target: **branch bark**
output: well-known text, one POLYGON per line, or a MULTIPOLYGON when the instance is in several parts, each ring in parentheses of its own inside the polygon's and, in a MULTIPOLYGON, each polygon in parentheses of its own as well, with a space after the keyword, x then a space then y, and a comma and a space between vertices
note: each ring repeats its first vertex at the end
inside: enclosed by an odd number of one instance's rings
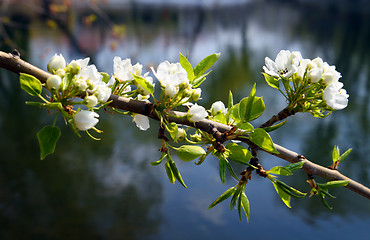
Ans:
MULTIPOLYGON (((336 170, 332 170, 312 162, 297 153, 283 147, 275 143, 274 145, 279 154, 268 153, 292 163, 295 163, 301 161, 305 162, 302 169, 309 175, 314 175, 322 177, 330 181, 337 180, 348 180, 349 183, 346 187, 351 190, 369 199, 370 199, 370 189, 367 187, 345 176, 336 170)), ((17 74, 24 73, 32 75, 39 79, 40 81, 45 83, 47 79, 51 74, 27 62, 23 61, 17 53, 18 52, 8 53, 0 51, 0 67, 11 71, 17 74)), ((108 101, 112 101, 109 106, 123 110, 145 115, 155 120, 159 120, 159 118, 154 111, 152 111, 154 104, 122 97, 112 94, 108 101)), ((212 133, 213 129, 215 128, 222 133, 229 131, 233 127, 208 120, 199 121, 195 123, 183 118, 170 117, 169 120, 172 122, 197 128, 208 133, 212 133)), ((170 114, 177 116, 183 116, 187 114, 183 112, 174 111, 170 114)), ((252 143, 247 140, 242 140, 251 146, 252 143)))

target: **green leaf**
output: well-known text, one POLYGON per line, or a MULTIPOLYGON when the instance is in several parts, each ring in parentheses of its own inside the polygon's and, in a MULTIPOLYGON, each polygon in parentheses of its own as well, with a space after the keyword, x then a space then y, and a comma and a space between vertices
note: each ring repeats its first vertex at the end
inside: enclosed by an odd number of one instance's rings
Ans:
POLYGON ((233 210, 231 209, 236 208, 236 202, 238 199, 240 195, 244 189, 243 187, 239 185, 236 190, 231 200, 230 205, 230 210, 233 210))
POLYGON ((167 175, 169 179, 170 183, 174 184, 175 182, 175 177, 170 166, 170 164, 168 160, 165 164, 165 167, 167 175))
POLYGON ((176 142, 177 142, 177 138, 178 128, 177 124, 173 122, 171 122, 171 123, 167 125, 167 129, 170 134, 172 139, 176 142))
POLYGON ((220 178, 223 184, 225 183, 225 179, 226 167, 226 160, 224 158, 220 158, 219 161, 219 172, 220 178))
POLYGON ((305 162, 304 161, 300 161, 300 162, 290 164, 284 167, 290 170, 292 172, 296 171, 297 170, 302 168, 305 162))
POLYGON ((187 187, 184 182, 180 173, 176 166, 175 162, 172 159, 170 155, 167 155, 167 161, 169 164, 169 166, 172 171, 174 177, 186 188, 187 188, 187 187))
POLYGON ((293 173, 288 169, 284 167, 280 166, 276 166, 272 168, 269 171, 269 173, 278 175, 287 176, 293 175, 293 173))
POLYGON ((276 89, 279 89, 280 85, 279 80, 274 77, 269 75, 265 73, 261 73, 264 75, 265 80, 269 86, 270 86, 276 89))
POLYGON ((131 75, 133 75, 136 82, 145 90, 151 94, 155 93, 154 92, 154 88, 153 84, 144 78, 140 76, 133 74, 131 75))
POLYGON ((287 207, 291 208, 290 203, 291 196, 279 186, 276 182, 272 182, 274 186, 276 191, 282 200, 286 205, 287 207))
POLYGON ((153 162, 151 162, 152 167, 153 166, 156 166, 160 164, 162 161, 167 155, 167 153, 166 152, 162 152, 161 158, 157 161, 153 162))
POLYGON ((329 205, 325 199, 325 193, 323 191, 319 191, 319 196, 321 201, 328 209, 332 210, 333 208, 329 205))
POLYGON ((100 73, 103 77, 102 80, 104 83, 108 83, 109 79, 110 79, 110 75, 109 74, 104 72, 100 72, 100 73))
POLYGON ((179 61, 181 65, 186 71, 188 76, 189 82, 191 85, 194 79, 194 72, 192 67, 190 63, 186 57, 181 54, 181 51, 179 54, 179 61))
POLYGON ((267 151, 272 153, 279 154, 279 153, 275 148, 272 140, 269 134, 264 130, 260 128, 256 128, 250 135, 249 133, 249 139, 255 144, 261 148, 267 151))
POLYGON ((58 140, 61 134, 59 127, 53 126, 46 126, 40 130, 37 134, 38 141, 40 146, 40 152, 41 150, 40 156, 41 160, 45 159, 46 156, 50 154, 54 153, 55 147, 58 140))
POLYGON ((350 153, 351 153, 352 149, 351 147, 350 149, 349 149, 345 152, 339 157, 339 162, 341 162, 346 158, 347 158, 350 153))
POLYGON ((337 180, 335 181, 330 181, 324 184, 317 183, 317 185, 321 188, 327 188, 342 187, 347 186, 349 182, 349 180, 337 180))
POLYGON ((235 193, 236 189, 235 187, 231 187, 222 194, 212 203, 210 205, 208 208, 209 209, 213 208, 213 207, 227 199, 232 195, 235 193))
POLYGON ((276 179, 275 178, 275 183, 280 186, 282 190, 283 190, 288 194, 293 197, 298 198, 302 198, 306 196, 306 193, 302 193, 302 192, 288 185, 283 182, 276 179))
POLYGON ((219 58, 220 57, 220 53, 216 53, 218 54, 212 54, 203 59, 202 61, 195 66, 194 71, 195 78, 199 77, 201 75, 207 71, 219 58))
POLYGON ((31 75, 23 73, 20 73, 20 79, 19 77, 21 89, 23 90, 32 96, 39 96, 42 92, 42 85, 40 81, 38 79, 31 75))
POLYGON ((340 155, 338 146, 334 146, 332 153, 332 157, 333 163, 337 162, 339 159, 339 155, 340 155))
POLYGON ((243 191, 241 195, 240 194, 241 201, 241 205, 246 215, 247 219, 247 221, 249 221, 250 211, 250 206, 249 201, 245 193, 243 191))
POLYGON ((233 118, 236 123, 240 123, 241 119, 240 120, 239 109, 239 103, 236 104, 229 110, 231 114, 230 114, 232 118, 233 118))
POLYGON ((237 124, 237 127, 240 129, 242 129, 249 132, 253 131, 254 129, 253 125, 248 122, 239 122, 241 123, 237 124))
POLYGON ((45 108, 53 110, 63 110, 63 104, 62 106, 61 102, 57 102, 45 103, 40 102, 26 101, 26 104, 32 106, 36 106, 41 108, 45 108))
POLYGON ((241 120, 241 122, 249 122, 261 116, 265 109, 265 105, 262 97, 255 97, 255 91, 256 93, 255 85, 254 85, 251 91, 250 96, 242 99, 239 104, 239 116, 241 120))
POLYGON ((228 169, 231 175, 237 180, 239 180, 239 179, 236 175, 231 165, 227 159, 225 159, 225 162, 228 169))
POLYGON ((177 149, 177 155, 181 160, 186 161, 191 161, 207 153, 205 151, 202 147, 194 145, 183 145, 177 149))
POLYGON ((231 109, 233 106, 233 95, 230 89, 228 99, 228 109, 231 109))
POLYGON ((248 162, 252 157, 252 155, 248 149, 235 143, 228 143, 225 147, 230 151, 227 151, 227 157, 233 161, 239 163, 244 164, 248 164, 248 162))
POLYGON ((286 120, 284 121, 279 123, 272 126, 267 127, 263 128, 266 132, 270 132, 275 130, 283 126, 288 121, 286 120))

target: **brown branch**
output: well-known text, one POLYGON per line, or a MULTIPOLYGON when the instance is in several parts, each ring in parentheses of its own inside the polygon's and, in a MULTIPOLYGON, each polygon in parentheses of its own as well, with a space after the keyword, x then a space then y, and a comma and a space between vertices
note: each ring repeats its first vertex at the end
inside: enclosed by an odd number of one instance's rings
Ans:
MULTIPOLYGON (((274 143, 274 145, 279 154, 271 154, 292 163, 295 163, 300 161, 304 161, 303 170, 309 175, 313 175, 320 176, 328 180, 349 180, 349 183, 346 187, 351 190, 369 199, 370 199, 370 189, 363 185, 343 175, 336 170, 329 169, 314 163, 308 160, 301 155, 274 143)), ((20 59, 19 55, 0 51, 0 67, 7 69, 15 73, 26 73, 34 76, 44 83, 46 80, 51 74, 40 69, 20 59)), ((160 119, 153 110, 152 112, 153 107, 152 103, 143 102, 118 96, 112 94, 108 101, 112 101, 109 106, 144 115, 156 120, 160 119)), ((188 126, 194 127, 211 134, 214 132, 215 127, 221 134, 229 131, 233 128, 230 126, 208 120, 204 120, 194 123, 184 118, 168 117, 169 121, 188 126)), ((181 117, 186 115, 186 113, 174 111, 170 114, 181 117)), ((243 141, 253 146, 250 141, 244 139, 243 141)))

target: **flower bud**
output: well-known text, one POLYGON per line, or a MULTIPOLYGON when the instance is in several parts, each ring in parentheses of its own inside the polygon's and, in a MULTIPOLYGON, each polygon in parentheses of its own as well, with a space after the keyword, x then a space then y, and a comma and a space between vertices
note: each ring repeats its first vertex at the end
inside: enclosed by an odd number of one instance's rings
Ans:
POLYGON ((47 68, 49 72, 53 73, 57 70, 65 67, 66 66, 66 62, 62 54, 55 54, 50 60, 48 64, 47 63, 47 68))
POLYGON ((69 63, 68 70, 73 74, 78 74, 81 68, 81 66, 79 62, 75 60, 73 60, 69 63))
POLYGON ((61 77, 64 77, 65 73, 65 70, 63 69, 59 69, 54 73, 57 75, 61 77))
POLYGON ((97 98, 99 102, 103 102, 103 103, 107 101, 109 98, 111 94, 111 88, 108 87, 103 85, 99 85, 95 92, 95 93, 97 96, 97 98))
POLYGON ((46 82, 47 88, 50 90, 59 90, 60 87, 62 82, 61 77, 57 75, 53 75, 49 77, 46 82))
POLYGON ((95 112, 85 110, 81 110, 74 115, 74 123, 77 128, 82 131, 85 131, 92 128, 93 127, 97 124, 99 120, 98 119, 99 115, 95 112))
POLYGON ((74 81, 74 86, 76 86, 77 87, 80 92, 81 90, 81 92, 86 90, 88 86, 87 85, 86 81, 80 78, 75 80, 74 81))
POLYGON ((96 96, 92 95, 88 96, 85 97, 86 105, 89 108, 96 106, 98 104, 98 100, 96 96))
POLYGON ((175 93, 176 95, 179 89, 176 86, 169 84, 165 86, 165 95, 171 98, 175 96, 175 93))
POLYGON ((182 128, 178 128, 178 130, 176 136, 176 140, 179 141, 183 141, 186 137, 186 133, 184 129, 182 128))
POLYGON ((191 98, 191 100, 195 102, 199 100, 201 95, 201 90, 202 92, 201 88, 195 88, 197 89, 192 89, 191 98))
POLYGON ((214 116, 220 113, 225 113, 226 110, 225 107, 224 103, 222 101, 218 101, 214 103, 213 103, 211 107, 211 115, 214 116))

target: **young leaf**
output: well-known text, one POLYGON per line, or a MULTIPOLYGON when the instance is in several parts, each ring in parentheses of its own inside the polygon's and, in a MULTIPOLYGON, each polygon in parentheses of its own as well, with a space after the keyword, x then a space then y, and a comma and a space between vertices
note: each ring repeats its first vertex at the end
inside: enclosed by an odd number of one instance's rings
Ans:
POLYGON ((219 161, 219 170, 220 178, 223 184, 225 183, 225 179, 226 165, 226 160, 224 158, 220 158, 219 161))
POLYGON ((349 182, 349 180, 337 180, 335 181, 331 181, 324 184, 317 183, 317 185, 321 188, 327 188, 342 187, 347 186, 349 182))
POLYGON ((241 195, 240 194, 241 201, 241 205, 246 215, 247 219, 247 221, 249 221, 250 211, 250 206, 249 201, 245 193, 243 191, 241 195))
POLYGON ((231 109, 233 106, 233 96, 231 91, 229 91, 228 102, 228 109, 231 109))
POLYGON ((172 171, 174 177, 186 188, 187 188, 187 187, 184 182, 180 173, 176 166, 175 162, 172 159, 170 155, 167 155, 167 161, 169 164, 169 166, 172 171))
POLYGON ((210 205, 208 208, 209 209, 213 208, 215 206, 228 198, 235 193, 236 189, 235 187, 231 187, 222 194, 212 203, 210 205))
POLYGON ((244 188, 242 186, 238 186, 236 189, 236 190, 231 200, 230 205, 230 210, 233 210, 231 209, 236 208, 236 202, 238 199, 242 191, 244 191, 244 188))
POLYGON ((250 141, 251 141, 258 146, 263 149, 269 152, 279 154, 279 153, 275 148, 272 140, 268 133, 264 130, 260 128, 256 128, 249 136, 250 141))
POLYGON ((205 151, 202 147, 194 145, 183 145, 177 149, 177 155, 181 160, 186 161, 191 161, 207 153, 205 151))
POLYGON ((227 151, 227 157, 233 161, 237 162, 238 163, 247 164, 248 162, 252 157, 252 155, 248 149, 235 143, 228 143, 225 147, 230 151, 227 151))
POLYGON ((106 83, 108 83, 109 79, 110 79, 110 75, 109 74, 104 72, 100 72, 101 75, 103 76, 102 81, 106 83))
POLYGON ((216 53, 218 54, 213 54, 208 56, 205 58, 199 63, 198 63, 194 69, 194 73, 195 77, 196 78, 203 74, 204 73, 219 59, 220 55, 220 53, 216 53))
POLYGON ((160 164, 162 161, 167 155, 167 153, 166 152, 162 152, 162 154, 159 160, 154 162, 151 162, 152 167, 153 166, 156 166, 160 164))
POLYGON ((225 159, 225 162, 228 169, 231 175, 237 180, 239 180, 239 179, 236 175, 231 165, 227 159, 225 159))
POLYGON ((272 168, 269 171, 269 173, 279 175, 285 176, 289 176, 293 174, 290 170, 285 167, 280 166, 276 166, 272 168))
POLYGON ((275 182, 276 184, 280 186, 282 190, 283 190, 288 194, 293 197, 298 198, 302 198, 306 196, 306 193, 303 193, 296 189, 288 185, 283 182, 276 179, 275 182))
POLYGON ((279 80, 274 77, 269 75, 265 73, 261 73, 264 75, 265 80, 269 86, 270 86, 276 89, 280 89, 278 88, 280 87, 279 80))
POLYGON ((332 157, 333 163, 337 162, 339 159, 339 155, 340 155, 338 146, 334 146, 332 153, 332 157))
POLYGON ((346 158, 347 158, 350 153, 351 153, 352 149, 351 147, 350 149, 349 149, 345 152, 339 157, 339 162, 341 162, 346 158))
POLYGON ((59 127, 53 126, 46 126, 40 130, 37 134, 38 141, 40 146, 40 151, 41 149, 40 156, 41 160, 45 159, 46 156, 50 154, 54 153, 55 147, 58 140, 61 134, 59 127))
POLYGON ((155 93, 154 92, 154 88, 153 84, 149 82, 149 81, 142 77, 134 74, 131 75, 133 75, 136 82, 145 90, 151 94, 155 93))
POLYGON ((174 184, 175 182, 175 177, 170 166, 170 164, 168 160, 165 164, 165 167, 167 175, 169 179, 170 183, 174 184))
POLYGON ((304 161, 300 161, 300 162, 290 164, 284 167, 290 170, 292 172, 296 171, 297 170, 302 168, 305 162, 304 161))
POLYGON ((284 121, 279 123, 268 127, 263 128, 266 132, 270 132, 275 130, 283 126, 288 121, 286 120, 284 121))
POLYGON ((287 207, 291 208, 290 203, 291 196, 282 189, 277 183, 272 181, 272 182, 274 186, 276 191, 282 200, 286 205, 287 207))
POLYGON ((23 73, 20 73, 20 79, 19 77, 21 89, 23 90, 32 96, 39 96, 42 92, 42 85, 40 81, 38 79, 31 75, 23 73))
POLYGON ((179 61, 181 65, 186 71, 188 76, 189 82, 191 85, 194 79, 194 72, 192 67, 190 63, 186 57, 181 54, 181 51, 179 54, 179 61))

